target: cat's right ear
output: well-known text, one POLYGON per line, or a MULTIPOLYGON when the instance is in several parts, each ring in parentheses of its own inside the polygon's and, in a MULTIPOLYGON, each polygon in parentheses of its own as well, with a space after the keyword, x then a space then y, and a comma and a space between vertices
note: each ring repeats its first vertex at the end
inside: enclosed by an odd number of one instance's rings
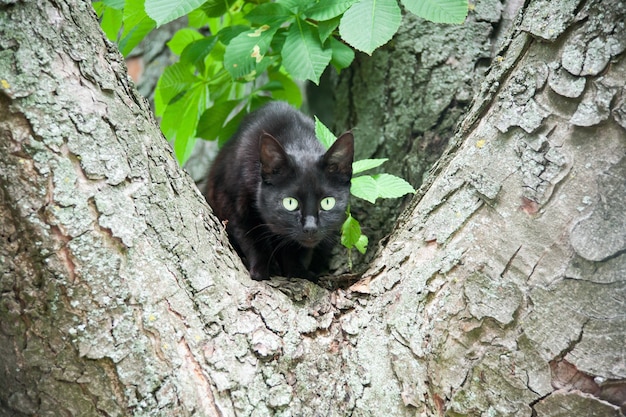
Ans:
POLYGON ((259 143, 260 151, 261 174, 264 181, 271 181, 271 176, 283 173, 288 166, 288 157, 283 147, 273 136, 265 132, 261 135, 259 143))
POLYGON ((352 175, 352 167, 354 152, 354 140, 352 132, 348 131, 340 136, 327 151, 323 159, 329 173, 336 173, 346 177, 349 182, 352 175))

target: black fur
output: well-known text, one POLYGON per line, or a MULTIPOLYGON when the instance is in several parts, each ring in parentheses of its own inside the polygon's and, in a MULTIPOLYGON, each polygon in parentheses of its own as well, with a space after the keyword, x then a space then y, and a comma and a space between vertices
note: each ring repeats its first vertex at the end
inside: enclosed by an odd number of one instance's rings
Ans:
POLYGON ((336 234, 345 218, 345 210, 348 203, 354 148, 353 137, 350 132, 344 134, 326 151, 316 137, 313 120, 283 102, 271 102, 246 117, 235 134, 219 153, 210 171, 205 195, 215 214, 225 223, 231 242, 247 264, 251 277, 256 280, 268 279, 271 273, 313 279, 321 267, 316 261, 309 265, 311 259, 328 258, 322 254, 336 241, 336 234), (298 208, 289 212, 282 202, 287 196, 298 200, 298 208), (334 198, 335 203, 331 210, 324 210, 322 200, 328 197, 334 198))

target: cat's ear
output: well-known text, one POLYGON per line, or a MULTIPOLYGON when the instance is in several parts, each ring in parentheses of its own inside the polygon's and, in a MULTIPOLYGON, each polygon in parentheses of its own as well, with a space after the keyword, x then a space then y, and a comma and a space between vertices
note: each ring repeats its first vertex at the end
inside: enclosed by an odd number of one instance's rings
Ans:
POLYGON ((352 166, 354 154, 354 140, 352 132, 348 131, 340 136, 327 151, 323 158, 324 164, 328 172, 333 173, 337 173, 342 175, 346 175, 349 179, 352 175, 352 166))
POLYGON ((282 174, 288 166, 288 157, 283 147, 273 136, 265 132, 261 135, 259 143, 260 149, 260 158, 262 177, 265 180, 269 180, 272 175, 282 174))

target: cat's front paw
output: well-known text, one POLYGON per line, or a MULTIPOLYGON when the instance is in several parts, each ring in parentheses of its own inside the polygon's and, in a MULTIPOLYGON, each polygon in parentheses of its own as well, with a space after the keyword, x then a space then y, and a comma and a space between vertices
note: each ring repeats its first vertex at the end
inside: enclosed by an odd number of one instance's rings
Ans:
POLYGON ((253 280, 258 281, 269 280, 269 272, 267 268, 260 267, 256 266, 254 266, 250 268, 249 273, 250 271, 250 276, 253 280))

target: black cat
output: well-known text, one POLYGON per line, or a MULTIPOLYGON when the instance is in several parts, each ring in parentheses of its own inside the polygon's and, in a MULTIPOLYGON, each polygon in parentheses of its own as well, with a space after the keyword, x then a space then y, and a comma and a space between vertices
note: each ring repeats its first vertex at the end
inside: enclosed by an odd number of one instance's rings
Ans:
POLYGON ((237 132, 220 151, 210 171, 205 196, 219 219, 225 222, 230 241, 245 261, 253 279, 258 280, 269 279, 270 273, 291 277, 296 276, 314 280, 321 267, 314 261, 337 240, 337 232, 344 219, 350 191, 354 145, 352 133, 345 133, 326 151, 316 137, 313 120, 283 102, 271 102, 245 117, 237 132))

